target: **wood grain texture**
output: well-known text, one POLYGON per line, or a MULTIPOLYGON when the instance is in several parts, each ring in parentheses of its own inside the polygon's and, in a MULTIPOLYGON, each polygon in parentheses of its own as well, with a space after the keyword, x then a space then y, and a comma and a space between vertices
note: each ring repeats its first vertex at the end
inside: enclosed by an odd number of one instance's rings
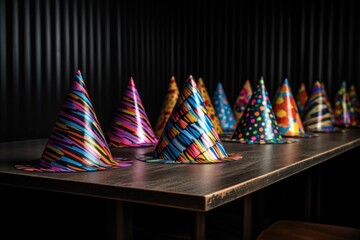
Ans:
POLYGON ((353 228, 333 225, 313 223, 309 222, 291 221, 277 221, 264 230, 259 236, 256 240, 276 240, 280 239, 295 240, 356 240, 360 239, 360 229, 353 228))
POLYGON ((152 151, 152 147, 144 148, 134 148, 112 149, 113 155, 134 159, 133 166, 124 168, 95 172, 63 173, 35 173, 18 170, 13 167, 16 164, 39 159, 46 143, 46 139, 39 139, 26 141, 5 143, 0 144, 0 184, 53 191, 111 199, 150 204, 196 211, 208 211, 258 190, 297 173, 303 171, 360 145, 360 129, 349 129, 342 133, 321 133, 318 137, 310 138, 301 138, 299 142, 290 144, 248 145, 236 143, 223 143, 228 153, 239 152, 244 158, 234 162, 211 164, 175 164, 147 163, 136 160, 135 156, 152 151))

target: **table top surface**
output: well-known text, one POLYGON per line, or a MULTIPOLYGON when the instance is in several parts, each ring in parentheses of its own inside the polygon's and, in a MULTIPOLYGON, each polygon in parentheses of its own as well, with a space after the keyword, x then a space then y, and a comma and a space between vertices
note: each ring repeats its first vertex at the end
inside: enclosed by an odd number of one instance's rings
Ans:
POLYGON ((123 148, 111 149, 113 156, 120 156, 134 159, 132 166, 104 171, 65 173, 44 173, 28 172, 16 169, 13 165, 39 159, 45 146, 47 139, 40 139, 0 143, 0 184, 60 192, 118 200, 163 206, 204 212, 215 208, 272 184, 280 180, 307 169, 360 145, 360 129, 346 129, 345 131, 336 133, 320 133, 314 138, 299 138, 299 142, 288 144, 246 144, 223 142, 224 147, 228 153, 238 153, 242 154, 242 159, 233 162, 198 164, 178 164, 148 163, 137 160, 134 156, 151 152, 154 147, 138 148, 123 148))

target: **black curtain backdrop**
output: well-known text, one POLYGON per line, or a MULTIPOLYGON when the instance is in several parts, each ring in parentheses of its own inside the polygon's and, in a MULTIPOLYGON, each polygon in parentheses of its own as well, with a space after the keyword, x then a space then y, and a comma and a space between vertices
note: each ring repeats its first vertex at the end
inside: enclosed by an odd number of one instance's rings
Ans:
POLYGON ((343 80, 360 88, 359 75, 360 10, 355 0, 340 1, 330 0, 308 1, 268 0, 240 1, 236 0, 158 1, 135 0, 127 1, 85 0, 0 0, 0 36, 1 126, 0 142, 49 136, 76 70, 81 70, 98 118, 104 132, 108 127, 129 78, 133 77, 151 123, 155 124, 171 76, 175 76, 180 88, 190 74, 197 78, 202 77, 211 96, 218 82, 222 83, 231 106, 247 78, 253 85, 262 75, 271 97, 286 76, 289 80, 294 96, 303 81, 309 93, 315 80, 323 81, 332 100, 343 80))

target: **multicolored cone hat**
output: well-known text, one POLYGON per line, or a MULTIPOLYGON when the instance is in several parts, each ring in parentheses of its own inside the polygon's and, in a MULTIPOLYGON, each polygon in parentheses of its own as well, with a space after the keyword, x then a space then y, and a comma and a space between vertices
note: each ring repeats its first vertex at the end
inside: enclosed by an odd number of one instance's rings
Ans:
POLYGON ((311 93, 304 109, 303 123, 304 129, 315 132, 333 132, 336 130, 334 127, 331 114, 329 110, 329 106, 328 102, 326 98, 326 94, 323 89, 322 84, 318 81, 316 81, 313 86, 311 93))
POLYGON ((107 134, 109 145, 112 147, 136 147, 153 146, 156 144, 157 140, 151 126, 144 108, 140 97, 136 88, 133 78, 131 77, 128 83, 127 89, 125 89, 120 105, 117 109, 113 120, 107 134))
POLYGON ((326 90, 325 84, 322 82, 320 82, 320 83, 322 87, 325 100, 328 107, 329 113, 330 111, 331 119, 332 123, 335 124, 335 122, 334 111, 330 100, 326 90))
POLYGON ((296 96, 296 102, 299 114, 301 118, 303 115, 304 110, 306 103, 308 99, 308 95, 306 89, 305 84, 302 82, 296 96))
POLYGON ((280 133, 268 94, 264 81, 262 76, 258 81, 250 102, 246 108, 244 113, 237 126, 237 128, 231 138, 232 141, 237 141, 241 143, 254 144, 252 143, 267 144, 274 144, 291 143, 299 140, 294 140, 288 139, 284 141, 280 133))
POLYGON ((279 89, 272 107, 276 117, 276 119, 281 136, 300 137, 311 137, 312 135, 305 133, 305 132, 297 106, 290 87, 289 82, 287 78, 285 78, 282 85, 279 89))
POLYGON ((219 82, 216 88, 215 92, 213 96, 212 101, 214 105, 216 114, 218 117, 220 121, 221 126, 224 132, 231 132, 235 130, 237 124, 235 118, 234 114, 228 102, 228 100, 221 83, 219 82))
POLYGON ((334 114, 335 120, 335 124, 340 127, 348 127, 356 125, 355 117, 354 112, 354 108, 352 107, 347 89, 346 82, 342 80, 341 86, 337 93, 335 97, 335 109, 334 114))
POLYGON ((154 128, 154 132, 156 137, 159 138, 167 122, 170 115, 171 114, 176 103, 179 95, 179 90, 174 76, 172 76, 169 83, 167 93, 163 102, 159 116, 157 120, 154 128))
POLYGON ((216 113, 210 98, 202 78, 199 78, 197 82, 197 86, 200 93, 204 101, 205 107, 206 105, 208 115, 210 118, 212 122, 217 133, 220 135, 224 133, 221 126, 219 118, 216 115, 216 113))
POLYGON ((105 170, 130 165, 131 161, 118 162, 114 160, 108 146, 97 118, 80 71, 77 71, 70 90, 63 105, 50 137, 43 152, 42 156, 39 162, 33 165, 15 165, 16 168, 28 171, 47 172, 75 172, 105 170))
POLYGON ((355 119, 357 127, 360 123, 360 102, 357 93, 356 88, 354 84, 352 84, 349 89, 350 101, 354 110, 355 119))
POLYGON ((249 80, 246 80, 235 102, 233 107, 233 111, 235 116, 236 122, 238 122, 242 116, 244 112, 246 107, 250 100, 252 96, 253 91, 249 80))
POLYGON ((139 160, 150 162, 173 163, 217 163, 227 161, 240 159, 242 157, 238 154, 227 154, 219 137, 208 115, 203 99, 198 91, 197 86, 192 76, 190 76, 185 83, 175 107, 151 156, 147 157, 139 157, 139 160))

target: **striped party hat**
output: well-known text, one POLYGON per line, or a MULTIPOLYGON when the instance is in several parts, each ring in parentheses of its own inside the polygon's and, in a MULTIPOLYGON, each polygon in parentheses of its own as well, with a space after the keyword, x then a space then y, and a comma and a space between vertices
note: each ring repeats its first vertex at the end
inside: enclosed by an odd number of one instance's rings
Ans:
POLYGON ((154 128, 154 132, 157 138, 160 137, 161 134, 167 122, 170 115, 171 114, 176 103, 179 95, 179 90, 174 76, 172 76, 169 83, 167 92, 161 108, 161 110, 157 120, 154 128))
POLYGON ((16 168, 28 171, 47 172, 75 172, 105 170, 125 166, 129 166, 131 162, 127 161, 119 162, 114 160, 108 146, 97 118, 80 71, 77 71, 70 90, 66 98, 46 146, 39 163, 32 165, 15 165, 16 168))
POLYGON ((337 129, 335 129, 332 121, 332 117, 331 113, 329 109, 329 104, 326 93, 324 91, 323 86, 318 80, 314 84, 308 100, 304 109, 303 121, 303 125, 306 130, 314 132, 333 132, 337 129))
POLYGON ((211 100, 208 93, 202 78, 199 78, 197 82, 197 87, 204 101, 204 103, 207 109, 208 115, 210 118, 213 124, 216 131, 219 135, 223 134, 223 131, 220 122, 219 118, 216 115, 216 113, 211 100))
POLYGON ((135 85, 133 78, 131 77, 129 80, 128 85, 123 94, 120 104, 115 113, 113 120, 107 133, 107 138, 108 142, 111 147, 138 147, 153 146, 156 144, 157 140, 147 116, 140 97, 135 85))
POLYGON ((249 144, 274 144, 291 143, 299 140, 294 140, 288 139, 284 141, 280 133, 268 94, 263 77, 261 77, 258 81, 255 89, 251 99, 245 110, 245 111, 237 126, 237 128, 231 138, 231 142, 232 141, 249 144))
POLYGON ((214 105, 216 114, 218 116, 222 128, 225 133, 234 131, 236 127, 236 122, 234 114, 230 106, 226 95, 222 85, 220 81, 217 86, 213 96, 212 101, 214 105))
POLYGON ((228 154, 225 150, 223 145, 208 115, 206 107, 195 82, 192 76, 189 76, 184 86, 173 111, 154 150, 149 157, 139 157, 139 160, 150 162, 171 163, 217 163, 234 160, 241 158, 240 154, 228 154))
POLYGON ((305 133, 305 131, 297 107, 295 100, 293 96, 289 82, 287 78, 285 78, 282 85, 279 89, 276 96, 275 95, 275 100, 272 106, 275 114, 280 133, 282 136, 299 137, 311 137, 312 135, 305 133))
POLYGON ((246 107, 250 100, 252 96, 253 91, 249 80, 246 80, 235 102, 233 107, 233 111, 235 115, 236 122, 238 122, 242 116, 246 108, 246 107))
POLYGON ((301 118, 303 116, 303 112, 307 101, 308 100, 308 96, 304 82, 302 82, 296 96, 296 102, 299 114, 301 118))

